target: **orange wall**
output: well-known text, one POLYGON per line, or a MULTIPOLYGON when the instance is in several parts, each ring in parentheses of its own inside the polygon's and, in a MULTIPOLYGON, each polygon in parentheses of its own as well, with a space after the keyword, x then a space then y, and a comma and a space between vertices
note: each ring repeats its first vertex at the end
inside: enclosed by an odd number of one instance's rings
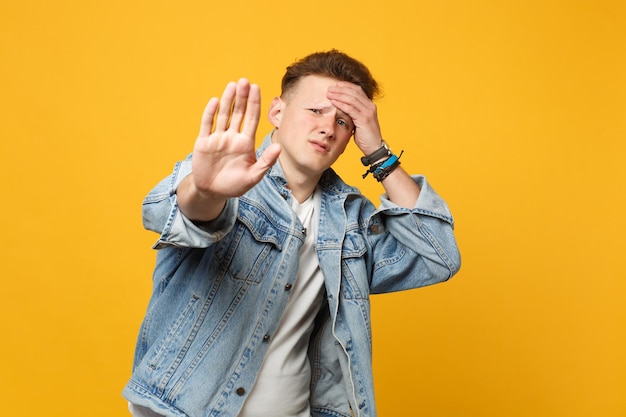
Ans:
MULTIPOLYGON (((157 1, 26 1, 4 3, 0 8, 0 167, 3 185, 0 245, 3 287, 0 293, 1 414, 16 416, 124 416, 126 406, 119 393, 129 375, 136 332, 147 304, 154 253, 150 247, 156 236, 141 229, 140 202, 149 188, 192 148, 202 108, 209 97, 220 93, 225 82, 244 76, 261 85, 265 107, 276 93, 285 66, 311 51, 337 47, 365 61, 383 84, 386 96, 378 103, 383 133, 396 150, 404 149, 403 166, 426 174, 454 211, 464 263, 461 273, 449 283, 425 289, 374 298, 375 374, 380 416, 479 417, 626 416, 626 276, 623 265, 626 110, 626 9, 623 1, 425 1, 261 2, 157 1)), ((362 180, 358 154, 353 146, 337 169, 373 199, 381 190, 372 179, 362 180)), ((270 124, 263 122, 258 136, 267 132, 270 124)))

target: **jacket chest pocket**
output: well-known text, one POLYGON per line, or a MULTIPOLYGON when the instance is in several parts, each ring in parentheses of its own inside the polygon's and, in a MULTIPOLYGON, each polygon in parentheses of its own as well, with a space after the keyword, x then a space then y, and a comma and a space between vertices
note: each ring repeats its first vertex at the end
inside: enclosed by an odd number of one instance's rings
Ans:
POLYGON ((272 275, 273 271, 278 265, 278 261, 282 244, 286 236, 261 219, 257 218, 244 218, 240 217, 231 232, 217 246, 215 256, 225 274, 238 281, 258 283, 268 275, 272 275))

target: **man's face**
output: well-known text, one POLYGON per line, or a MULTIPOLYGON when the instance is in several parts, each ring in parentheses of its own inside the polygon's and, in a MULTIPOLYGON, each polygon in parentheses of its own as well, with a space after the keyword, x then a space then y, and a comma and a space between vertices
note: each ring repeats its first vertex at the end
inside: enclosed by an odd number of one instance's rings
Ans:
POLYGON ((350 117, 332 105, 326 95, 329 87, 336 84, 337 80, 321 76, 311 75, 301 79, 297 85, 282 98, 274 99, 270 108, 269 119, 276 129, 273 138, 274 142, 280 143, 282 147, 280 158, 281 165, 287 174, 291 173, 303 175, 309 177, 319 177, 324 170, 331 166, 344 151, 353 133, 354 125, 350 117))

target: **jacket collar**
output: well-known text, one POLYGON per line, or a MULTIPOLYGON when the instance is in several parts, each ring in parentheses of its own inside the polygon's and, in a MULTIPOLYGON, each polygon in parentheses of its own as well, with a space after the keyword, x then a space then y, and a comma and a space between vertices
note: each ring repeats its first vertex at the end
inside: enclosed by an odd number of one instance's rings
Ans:
MULTIPOLYGON (((328 168, 322 175, 319 182, 320 187, 336 195, 345 196, 349 194, 360 194, 359 190, 355 187, 346 184, 332 168, 328 168)), ((270 176, 284 186, 286 186, 287 182, 282 168, 278 160, 268 171, 266 175, 270 176)), ((258 148, 256 152, 257 158, 264 152, 267 147, 272 143, 271 139, 273 131, 266 135, 262 143, 258 148)))

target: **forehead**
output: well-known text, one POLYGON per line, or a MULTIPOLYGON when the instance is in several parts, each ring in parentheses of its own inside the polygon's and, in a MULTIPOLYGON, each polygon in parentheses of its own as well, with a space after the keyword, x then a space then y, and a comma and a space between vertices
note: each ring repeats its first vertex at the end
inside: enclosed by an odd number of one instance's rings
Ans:
POLYGON ((292 89, 287 92, 285 99, 301 101, 304 100, 327 101, 326 94, 329 87, 336 84, 338 80, 329 77, 314 75, 309 75, 304 77, 303 77, 294 85, 292 89))

